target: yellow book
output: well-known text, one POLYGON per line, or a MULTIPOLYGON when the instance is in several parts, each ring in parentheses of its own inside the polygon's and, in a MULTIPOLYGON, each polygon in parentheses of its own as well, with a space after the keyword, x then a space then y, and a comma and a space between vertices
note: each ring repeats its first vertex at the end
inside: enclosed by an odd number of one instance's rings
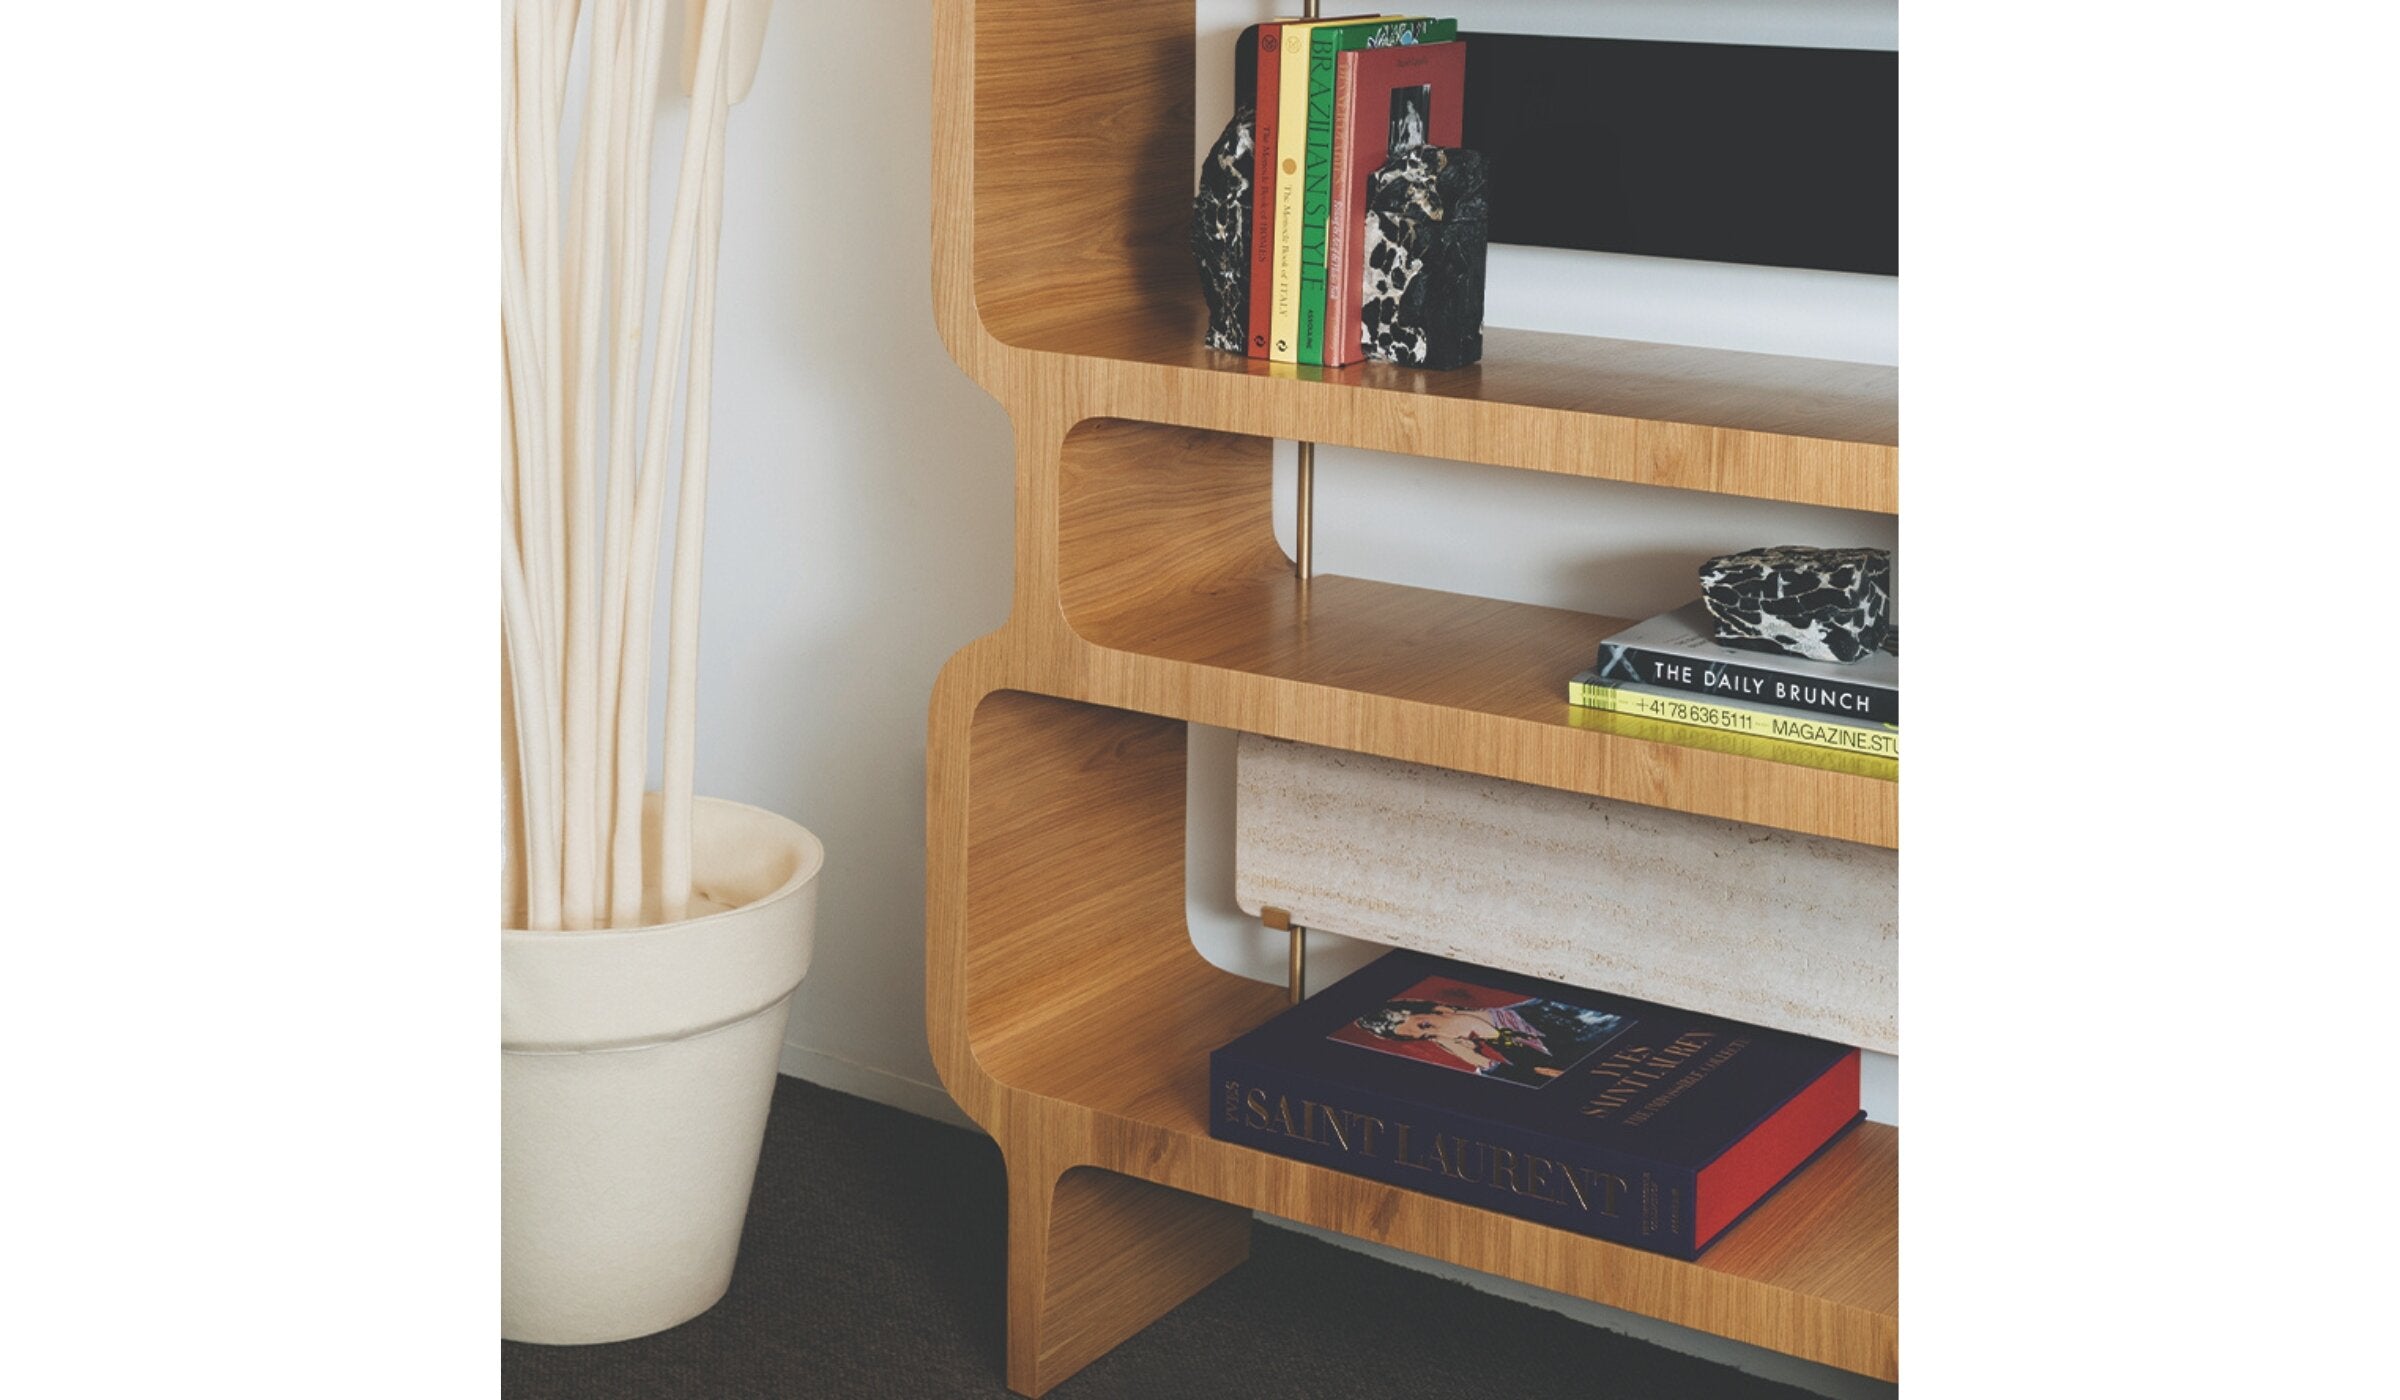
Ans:
MULTIPOLYGON (((1387 16, 1351 16, 1332 19, 1284 22, 1281 33, 1282 57, 1278 73, 1278 141, 1274 205, 1269 360, 1298 364, 1300 310, 1302 189, 1307 160, 1309 49, 1308 31, 1327 25, 1356 23, 1387 16)), ((1263 105, 1270 97, 1262 92, 1257 100, 1263 105)))
POLYGON ((1857 722, 1777 708, 1730 705, 1667 690, 1602 682, 1589 670, 1569 681, 1568 699, 1577 706, 1701 728, 1785 744, 1798 744, 1896 762, 1899 756, 1897 726, 1857 722))
POLYGON ((1891 782, 1897 782, 1899 764, 1893 759, 1871 757, 1786 741, 1742 735, 1569 704, 1565 707, 1571 727, 1618 735, 1622 737, 1714 751, 1891 782))

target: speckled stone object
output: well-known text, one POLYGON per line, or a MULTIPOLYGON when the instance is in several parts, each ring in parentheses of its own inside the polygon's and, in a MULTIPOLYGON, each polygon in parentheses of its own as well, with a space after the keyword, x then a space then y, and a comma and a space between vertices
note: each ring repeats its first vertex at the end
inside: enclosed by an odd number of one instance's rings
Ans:
POLYGON ((1249 298, 1250 238, 1253 179, 1253 113, 1248 106, 1238 108, 1203 162, 1189 243, 1197 264, 1210 313, 1206 342, 1211 348, 1244 354, 1249 298))
POLYGON ((1890 552, 1871 548, 1829 549, 1785 545, 1711 558, 1699 571, 1703 600, 1716 625, 1716 640, 1730 647, 1791 654, 1821 661, 1855 662, 1893 642, 1890 614, 1890 552))
POLYGON ((1425 368, 1446 369, 1476 363, 1481 357, 1488 222, 1486 163, 1478 151, 1418 145, 1393 158, 1369 177, 1364 230, 1362 334, 1369 357, 1425 368))
POLYGON ((1238 738, 1234 897, 1244 911, 1283 908, 1303 927, 1621 993, 1896 1054, 1897 855, 1896 851, 1246 734, 1238 738))

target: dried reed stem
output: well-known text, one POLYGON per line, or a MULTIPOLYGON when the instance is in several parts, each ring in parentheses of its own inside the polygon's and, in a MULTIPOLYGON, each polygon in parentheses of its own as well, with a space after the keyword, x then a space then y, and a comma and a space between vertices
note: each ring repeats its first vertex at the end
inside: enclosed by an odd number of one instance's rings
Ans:
MULTIPOLYGON (((540 401, 541 357, 533 294, 525 265, 528 237, 503 237, 502 317, 504 370, 510 412, 503 475, 503 640, 509 656, 525 846, 525 905, 528 928, 556 928, 559 909, 557 752, 553 710, 556 671, 550 665, 548 640, 537 611, 530 575, 547 572, 541 516, 547 474, 546 418, 540 401)), ((515 4, 506 9, 502 194, 504 229, 522 234, 533 220, 525 212, 523 158, 532 144, 526 140, 526 83, 539 75, 524 40, 540 28, 515 4)))
POLYGON ((509 650, 518 733, 527 739, 520 752, 526 814, 527 882, 527 928, 554 931, 560 924, 560 839, 556 803, 547 800, 554 789, 556 691, 532 644, 534 621, 522 554, 503 529, 503 635, 509 650))
POLYGON ((546 650, 550 625, 549 582, 553 575, 549 528, 553 418, 547 409, 548 347, 541 329, 549 315, 544 265, 552 237, 551 203, 544 202, 542 112, 546 105, 546 37, 550 30, 546 0, 523 0, 516 9, 511 140, 506 157, 514 176, 507 211, 520 235, 514 250, 523 299, 510 361, 514 378, 527 402, 520 414, 518 509, 530 618, 542 627, 535 640, 546 650))
POLYGON ((515 716, 516 700, 512 683, 504 618, 500 677, 502 769, 502 928, 514 928, 525 917, 526 889, 525 850, 527 840, 522 786, 524 780, 519 760, 519 736, 515 716))
MULTIPOLYGON (((695 81, 693 123, 706 119, 707 133, 699 220, 696 281, 672 587, 662 783, 660 874, 662 917, 671 921, 687 917, 692 893, 691 831, 696 741, 697 656, 713 371, 713 348, 718 251, 721 240, 725 136, 728 108, 724 51, 719 44, 714 84, 695 81), (703 93, 713 89, 713 100, 703 106, 703 93)), ((731 11, 730 0, 715 0, 714 10, 731 11)))
MULTIPOLYGON (((609 924, 615 928, 638 924, 642 910, 639 814, 647 764, 628 764, 621 740, 628 719, 622 678, 634 548, 637 387, 647 308, 652 131, 655 119, 666 12, 665 0, 633 0, 627 22, 634 31, 630 54, 622 56, 630 99, 620 105, 623 122, 617 192, 620 240, 611 350, 611 412, 600 669, 609 812, 604 823, 607 848, 612 853, 608 884, 609 924), (630 864, 619 858, 631 814, 633 852, 630 864)), ((647 685, 634 692, 635 723, 647 734, 647 685)))
POLYGON ((616 30, 611 13, 623 0, 604 0, 594 17, 583 117, 571 198, 566 278, 574 293, 566 307, 561 339, 573 350, 573 373, 565 381, 566 442, 561 461, 565 546, 562 562, 565 603, 564 669, 562 921, 567 929, 591 929, 600 901, 599 695, 601 688, 598 649, 600 575, 597 526, 599 370, 606 268, 605 248, 616 85, 616 30))
MULTIPOLYGON (((526 809, 520 753, 520 735, 515 716, 516 697, 511 672, 505 611, 502 620, 501 674, 502 806, 502 928, 515 927, 526 915, 526 809)), ((502 421, 504 550, 515 541, 516 506, 513 465, 516 448, 504 353, 504 371, 502 389, 502 421)))
POLYGON ((703 549, 732 0, 701 5, 693 96, 655 316, 648 298, 651 164, 667 0, 595 0, 587 83, 562 219, 560 154, 567 86, 583 4, 578 0, 503 0, 502 519, 503 913, 539 930, 635 925, 645 917, 643 805, 661 518, 679 380, 685 387, 668 663, 661 901, 672 919, 689 909, 700 568, 703 549), (655 325, 646 395, 640 387, 647 327, 655 325))
MULTIPOLYGON (((538 71, 543 84, 534 131, 537 143, 542 234, 531 270, 538 275, 537 333, 541 344, 542 400, 545 413, 544 512, 546 567, 540 587, 547 607, 548 664, 557 670, 563 687, 566 602, 565 412, 566 347, 564 343, 561 253, 558 221, 561 201, 559 152, 567 76, 570 67, 573 11, 563 0, 541 0, 546 10, 535 27, 538 71)), ((563 786, 563 764, 557 776, 563 786)))
POLYGON ((710 122, 704 114, 719 100, 721 60, 729 4, 710 4, 703 18, 698 80, 685 135, 666 256, 643 456, 636 491, 632 558, 626 582, 625 638, 620 667, 617 804, 613 856, 615 888, 641 889, 641 798, 647 771, 647 700, 651 675, 651 638, 667 448, 676 385, 685 356, 693 245, 696 239, 710 122))

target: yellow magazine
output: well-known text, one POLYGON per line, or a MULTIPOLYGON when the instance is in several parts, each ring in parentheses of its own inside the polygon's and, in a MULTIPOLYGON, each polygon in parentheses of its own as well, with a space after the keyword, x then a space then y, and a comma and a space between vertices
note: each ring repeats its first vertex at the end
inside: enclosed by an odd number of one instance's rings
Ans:
POLYGON ((1870 776, 1897 775, 1898 727, 1871 723, 1851 723, 1805 712, 1729 705, 1671 691, 1605 683, 1588 670, 1569 682, 1567 699, 1579 709, 1665 725, 1685 732, 1643 733, 1629 731, 1618 725, 1597 726, 1629 733, 1631 737, 1660 738, 1670 742, 1692 742, 1693 729, 1742 741, 1749 746, 1731 750, 1783 761, 1814 762, 1819 754, 1848 755, 1874 766, 1854 769, 1870 776))

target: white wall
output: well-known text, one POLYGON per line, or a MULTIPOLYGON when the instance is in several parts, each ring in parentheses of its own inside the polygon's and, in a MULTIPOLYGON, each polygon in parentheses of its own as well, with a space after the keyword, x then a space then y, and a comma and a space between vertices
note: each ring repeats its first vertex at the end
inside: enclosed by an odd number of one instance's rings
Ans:
MULTIPOLYGON (((926 6, 784 6, 775 15, 753 93, 730 120, 698 763, 700 789, 783 811, 818 831, 829 847, 816 960, 797 997, 784 1062, 786 1073, 963 1123, 939 1087, 922 1028, 924 723, 934 673, 956 648, 1003 623, 1010 584, 1011 444, 1005 415, 951 363, 935 335, 929 289, 930 17, 926 6)), ((1328 449, 1319 453, 1318 559, 1323 570, 1632 616, 1687 599, 1698 560, 1727 549, 1788 540, 1895 545, 1891 519, 1328 449)), ((1495 247, 1490 270, 1490 323, 1894 364, 1896 285, 1886 279, 1495 247)), ((1897 17, 1891 0, 1701 0, 1569 5, 1529 0, 1482 0, 1455 13, 1487 30, 1892 48, 1897 17)), ((1230 744, 1200 732, 1193 745, 1193 916, 1196 940, 1211 959, 1272 981, 1282 957, 1230 904, 1230 744)), ((1232 42, 1242 26, 1276 12, 1255 0, 1201 0, 1196 161, 1230 110, 1232 42)), ((1880 1393, 1821 1369, 1480 1278, 1476 1282, 1832 1393, 1880 1393)), ((1879 1116, 1893 1116, 1889 1062, 1870 1083, 1879 1116)), ((1287 445, 1280 536, 1290 545, 1287 445)), ((662 144, 680 132, 680 109, 662 123, 662 144)))
MULTIPOLYGON (((815 830, 828 847, 814 963, 795 998, 785 1072, 963 1123, 938 1086, 922 1015, 925 725, 933 677, 952 652, 1004 623, 1011 583, 1013 460, 1006 414, 950 361, 935 331, 930 295, 930 6, 807 6, 778 4, 751 95, 729 118, 697 764, 698 789, 781 811, 815 830)), ((661 152, 671 152, 684 124, 681 104, 661 122, 661 152)), ((662 154, 658 218, 671 194, 673 157, 662 154)))

